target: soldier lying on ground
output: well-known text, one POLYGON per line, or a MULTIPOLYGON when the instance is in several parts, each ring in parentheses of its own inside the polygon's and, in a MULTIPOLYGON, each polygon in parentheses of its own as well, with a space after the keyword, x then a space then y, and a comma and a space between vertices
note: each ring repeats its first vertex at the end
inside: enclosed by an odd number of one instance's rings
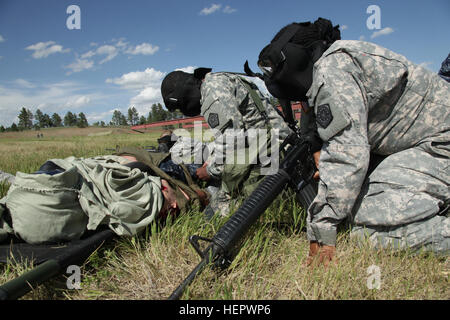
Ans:
POLYGON ((30 174, 19 172, 5 197, 0 200, 0 241, 7 239, 11 234, 31 244, 64 242, 80 238, 88 230, 95 230, 101 225, 106 225, 120 236, 131 236, 139 233, 156 219, 164 219, 169 214, 176 216, 179 212, 194 208, 203 209, 208 202, 209 195, 200 189, 184 167, 186 183, 172 177, 159 168, 158 164, 164 160, 164 154, 152 154, 141 149, 125 148, 117 150, 117 154, 90 158, 78 158, 52 159, 46 162, 37 172, 30 174))

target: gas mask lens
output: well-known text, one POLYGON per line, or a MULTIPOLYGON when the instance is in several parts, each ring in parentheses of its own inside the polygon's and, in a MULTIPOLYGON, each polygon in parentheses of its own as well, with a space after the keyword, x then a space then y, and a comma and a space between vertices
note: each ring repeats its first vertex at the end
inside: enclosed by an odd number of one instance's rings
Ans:
POLYGON ((268 58, 261 61, 258 61, 258 67, 262 70, 263 74, 270 78, 278 70, 280 66, 286 59, 285 55, 284 55, 283 51, 279 51, 279 53, 271 53, 268 58))
POLYGON ((180 99, 174 98, 168 98, 163 100, 165 104, 167 109, 171 112, 175 111, 175 110, 180 108, 181 103, 180 99))
POLYGON ((271 62, 267 60, 263 61, 265 62, 258 62, 258 67, 260 68, 264 75, 270 78, 272 76, 273 72, 273 68, 271 62))

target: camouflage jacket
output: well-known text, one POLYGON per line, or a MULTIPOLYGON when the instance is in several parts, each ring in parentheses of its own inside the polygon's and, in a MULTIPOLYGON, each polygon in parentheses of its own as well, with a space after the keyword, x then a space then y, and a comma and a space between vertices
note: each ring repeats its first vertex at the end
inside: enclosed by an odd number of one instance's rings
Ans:
POLYGON ((309 104, 314 108, 319 135, 324 142, 319 163, 320 179, 319 192, 308 211, 308 239, 331 245, 335 244, 337 225, 345 218, 350 216, 367 172, 371 152, 382 155, 389 155, 418 145, 432 153, 448 158, 450 153, 449 147, 450 135, 450 85, 436 74, 412 63, 402 56, 372 43, 357 41, 336 41, 314 65, 313 84, 308 92, 309 104), (436 148, 439 143, 442 147, 436 148))
POLYGON ((290 130, 284 121, 271 105, 268 99, 258 90, 256 85, 248 81, 242 76, 238 74, 222 72, 207 74, 201 87, 201 112, 211 129, 216 130, 214 135, 215 137, 214 149, 215 157, 208 163, 207 170, 210 175, 218 178, 222 174, 223 168, 224 159, 226 152, 225 147, 225 143, 231 136, 238 136, 238 132, 244 133, 250 129, 276 129, 280 141, 284 140, 287 136, 290 130), (254 101, 254 98, 260 100, 260 107, 258 107, 258 101, 254 101), (249 92, 249 86, 252 88, 253 92, 249 92), (257 93, 257 97, 253 94, 257 93))

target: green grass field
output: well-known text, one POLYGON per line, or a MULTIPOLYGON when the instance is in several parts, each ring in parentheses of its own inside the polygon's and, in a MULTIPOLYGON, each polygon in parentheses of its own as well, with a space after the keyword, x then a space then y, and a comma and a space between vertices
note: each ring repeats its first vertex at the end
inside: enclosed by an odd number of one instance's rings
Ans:
MULTIPOLYGON (((389 250, 374 250, 368 245, 355 244, 345 229, 339 233, 337 247, 338 263, 327 268, 320 267, 313 269, 304 266, 309 247, 305 232, 305 212, 287 191, 284 196, 278 198, 252 228, 241 244, 241 248, 227 270, 206 268, 183 295, 182 299, 254 299, 269 300, 286 299, 290 300, 317 299, 449 299, 449 260, 429 254, 414 255, 408 252, 396 252, 389 250), (379 267, 378 289, 373 288, 371 265, 379 267)), ((191 212, 169 222, 163 227, 154 222, 143 235, 131 238, 122 238, 103 245, 82 266, 81 289, 67 289, 66 280, 69 275, 61 275, 34 289, 23 299, 166 299, 199 262, 199 257, 189 243, 188 236, 195 234, 211 238, 224 221, 216 220, 207 222, 200 212, 191 212)), ((48 159, 72 156, 87 157, 110 153, 118 145, 146 146, 155 145, 159 132, 140 134, 124 128, 93 128, 81 129, 43 129, 44 138, 37 139, 35 132, 7 133, 0 134, 0 170, 14 174, 18 171, 33 172, 48 159)), ((0 284, 12 279, 31 267, 26 264, 11 263, 0 266, 0 284)), ((6 195, 9 185, 3 183, 0 187, 0 198, 6 195)))

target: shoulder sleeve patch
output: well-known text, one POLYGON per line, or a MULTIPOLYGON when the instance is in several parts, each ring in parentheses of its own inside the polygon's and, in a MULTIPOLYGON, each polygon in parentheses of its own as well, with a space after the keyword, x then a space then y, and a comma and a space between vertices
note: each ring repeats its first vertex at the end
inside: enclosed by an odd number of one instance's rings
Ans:
POLYGON ((333 119, 333 117, 332 113, 328 104, 324 104, 319 106, 318 106, 317 110, 316 119, 317 122, 322 128, 326 129, 333 119))
POLYGON ((352 123, 349 116, 346 111, 338 108, 333 109, 329 104, 324 104, 315 108, 316 119, 317 125, 318 123, 317 130, 320 137, 323 141, 327 141, 339 133, 352 123))
POLYGON ((207 121, 210 127, 213 128, 217 127, 219 124, 219 117, 217 113, 210 113, 207 121))

